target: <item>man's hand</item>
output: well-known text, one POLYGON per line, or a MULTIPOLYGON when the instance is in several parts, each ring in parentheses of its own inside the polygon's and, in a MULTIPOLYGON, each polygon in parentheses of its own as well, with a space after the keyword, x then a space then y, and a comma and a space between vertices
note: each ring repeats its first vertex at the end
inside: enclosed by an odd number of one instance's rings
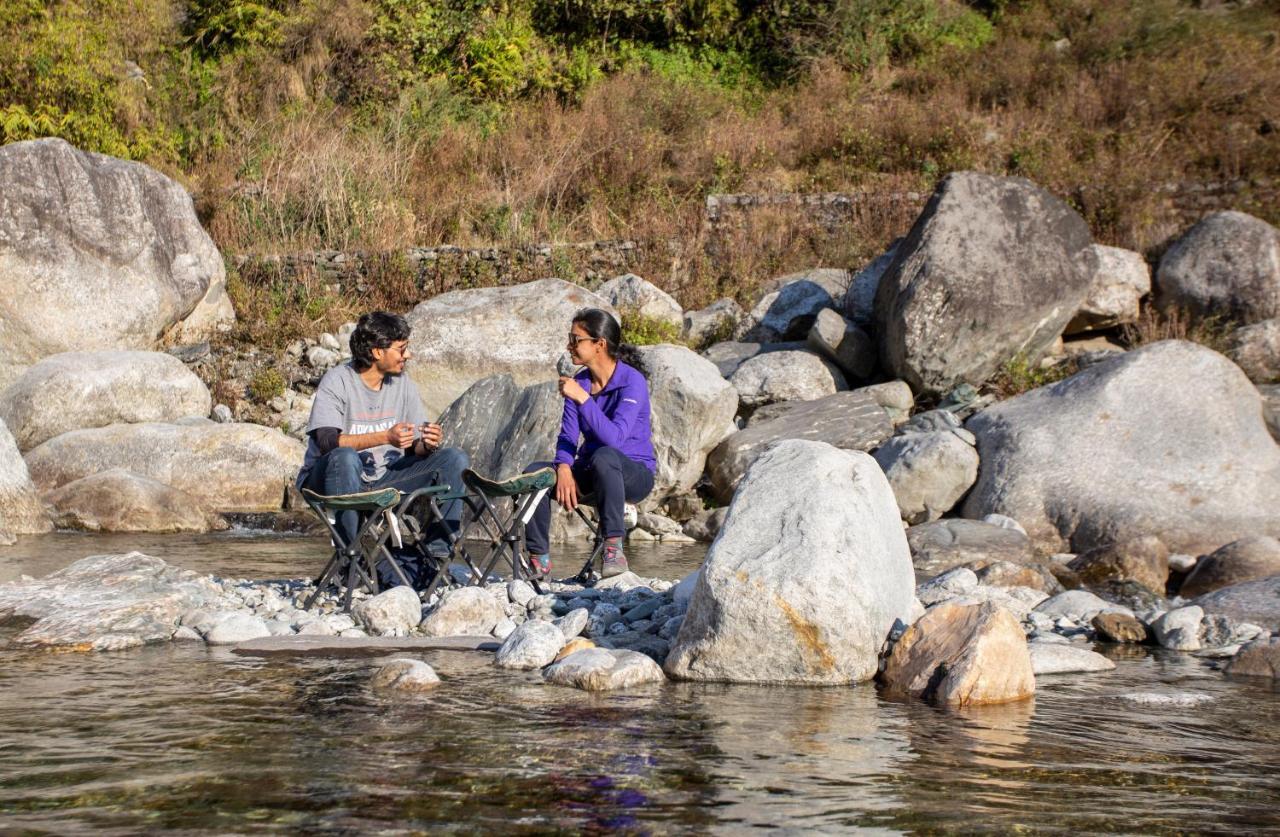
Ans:
POLYGON ((414 434, 415 428, 412 422, 401 422, 386 430, 386 444, 402 449, 408 449, 414 442, 414 434))
POLYGON ((578 493, 576 481, 570 465, 562 463, 557 466, 556 495, 557 502, 568 511, 575 509, 578 504, 578 493))
POLYGON ((588 394, 574 378, 565 376, 559 377, 559 391, 561 395, 581 405, 587 400, 588 394))
POLYGON ((428 422, 420 425, 421 440, 425 451, 430 452, 438 449, 442 443, 443 437, 443 432, 442 427, 438 424, 428 422))

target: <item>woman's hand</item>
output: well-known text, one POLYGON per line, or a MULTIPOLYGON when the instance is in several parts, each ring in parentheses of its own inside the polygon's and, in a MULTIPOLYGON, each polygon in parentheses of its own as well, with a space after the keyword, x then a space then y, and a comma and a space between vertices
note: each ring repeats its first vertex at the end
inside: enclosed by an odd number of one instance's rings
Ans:
POLYGON ((557 467, 557 477, 555 489, 557 502, 568 511, 575 509, 578 504, 578 493, 576 481, 571 468, 568 464, 561 463, 557 467))
POLYGON ((559 379, 559 391, 561 395, 574 401, 581 406, 588 399, 588 394, 574 378, 562 375, 559 379))

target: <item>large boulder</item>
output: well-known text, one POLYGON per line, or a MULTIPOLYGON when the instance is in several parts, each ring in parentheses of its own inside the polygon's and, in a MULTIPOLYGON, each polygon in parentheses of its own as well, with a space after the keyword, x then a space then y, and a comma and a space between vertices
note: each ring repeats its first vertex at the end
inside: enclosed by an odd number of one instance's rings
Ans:
POLYGON ((1206 613, 1225 616, 1237 622, 1252 623, 1274 633, 1280 632, 1280 574, 1254 581, 1244 582, 1221 588, 1195 598, 1192 603, 1202 608, 1206 613))
POLYGON ((775 402, 815 400, 847 388, 847 384, 842 374, 836 366, 815 353, 807 351, 779 351, 760 354, 743 361, 728 380, 737 391, 742 406, 756 407, 775 402))
POLYGON ((1263 415, 1268 431, 1274 440, 1280 443, 1280 384, 1275 385, 1258 385, 1258 391, 1263 400, 1263 415))
POLYGON ((640 355, 649 383, 653 440, 658 467, 651 502, 656 503, 669 495, 690 490, 702 476, 708 453, 733 431, 733 419, 738 407, 738 394, 734 387, 720 376, 714 364, 686 348, 672 345, 659 345, 640 348, 640 355))
POLYGON ((1252 323, 1280 316, 1280 230, 1262 220, 1241 212, 1224 211, 1210 214, 1193 226, 1164 253, 1156 273, 1157 298, 1162 307, 1185 309, 1197 316, 1221 315, 1244 323, 1252 323))
POLYGON ((1065 203, 1025 179, 996 177, 970 172, 949 174, 940 184, 896 253, 879 286, 875 307, 881 342, 881 363, 887 371, 908 381, 917 392, 944 394, 960 383, 981 384, 1017 355, 1037 357, 1049 349, 1086 298, 1097 265, 1089 231, 1083 219, 1065 203))
POLYGON ((1280 383, 1280 316, 1237 329, 1230 334, 1227 354, 1245 373, 1256 384, 1280 383))
POLYGON ((520 387, 556 379, 556 360, 564 350, 574 313, 586 307, 602 308, 616 314, 605 299, 582 288, 554 277, 514 286, 471 289, 447 292, 421 303, 406 316, 413 330, 414 357, 407 370, 415 382, 430 416, 439 415, 473 383, 500 370, 509 374, 520 387))
POLYGON ((31 479, 28 467, 4 421, 0 419, 0 545, 11 543, 14 535, 42 533, 52 530, 52 524, 46 513, 36 488, 31 479))
POLYGON ((177 358, 167 353, 137 351, 68 352, 47 357, 32 365, 0 395, 0 417, 8 424, 21 450, 26 451, 64 432, 121 423, 170 422, 188 416, 208 416, 212 406, 210 393, 201 380, 177 358))
POLYGON ((740 325, 740 339, 750 342, 768 343, 804 339, 819 311, 828 308, 841 309, 852 277, 848 271, 841 269, 822 268, 776 278, 765 285, 763 295, 740 325))
POLYGON ((717 446, 707 458, 707 471, 715 495, 724 503, 731 498, 739 481, 752 463, 769 447, 786 439, 801 439, 821 441, 842 449, 868 451, 877 447, 893 434, 893 429, 888 414, 873 395, 861 390, 837 393, 822 399, 797 403, 773 419, 752 424, 747 428, 732 434, 717 446))
POLYGON ((126 554, 89 556, 43 578, 0 585, 0 621, 15 617, 35 620, 12 640, 13 644, 74 650, 116 650, 172 639, 183 613, 217 603, 222 592, 212 578, 165 564, 163 560, 134 552, 126 554))
POLYGON ((880 469, 868 455, 812 441, 790 440, 778 444, 754 462, 739 488, 720 534, 708 553, 665 668, 672 677, 718 681, 836 684, 868 680, 877 670, 879 650, 896 620, 909 621, 915 591, 909 553, 891 490, 880 469))
POLYGON ((1264 536, 1252 536, 1233 541, 1199 560, 1179 589, 1179 596, 1193 597, 1236 584, 1259 580, 1280 574, 1280 539, 1264 536))
POLYGON ((974 604, 942 603, 930 609, 904 632, 888 656, 882 679, 890 695, 918 697, 935 703, 960 706, 1001 703, 1027 698, 1035 693, 1035 679, 1030 651, 1018 619, 1006 610, 990 603, 974 604))
POLYGON ((1062 551, 1068 544, 1074 553, 1146 534, 1156 535, 1171 552, 1205 553, 1227 541, 1252 534, 1280 534, 1280 451, 1263 424, 1259 393, 1236 366, 1208 348, 1184 341, 1162 341, 1097 364, 1065 380, 995 405, 972 417, 965 426, 977 436, 982 465, 977 482, 963 505, 964 516, 972 519, 996 512, 1016 519, 1045 551, 1062 551))
POLYGON ((1087 297, 1066 328, 1065 333, 1070 335, 1134 322, 1138 320, 1140 300, 1151 292, 1151 270, 1142 254, 1118 248, 1094 244, 1093 249, 1097 259, 1097 267, 1093 275, 1087 297))
POLYGON ((52 508, 57 527, 96 532, 149 532, 166 533, 189 532, 199 533, 228 527, 226 521, 206 509, 201 501, 186 492, 119 468, 114 468, 77 479, 47 493, 42 499, 52 508))
POLYGON ((133 424, 72 431, 45 442, 28 453, 26 459, 34 484, 43 493, 102 471, 119 468, 186 492, 209 511, 274 511, 281 507, 286 487, 294 481, 302 460, 303 445, 276 430, 252 424, 207 422, 196 424, 133 424))
POLYGON ((875 451, 874 457, 885 473, 894 492, 903 519, 912 525, 937 520, 955 505, 976 480, 979 463, 978 455, 973 446, 954 431, 908 433, 895 437, 875 451))
POLYGON ((440 417, 446 445, 460 447, 469 455, 472 469, 481 474, 495 478, 507 478, 521 473, 532 462, 553 460, 563 409, 564 401, 554 380, 521 388, 509 374, 503 373, 476 381, 440 417))
MULTIPOLYGON (((164 332, 194 313, 205 328, 235 318, 225 294, 225 268, 221 256, 199 222, 190 196, 179 184, 147 166, 78 150, 61 139, 43 139, 0 146, 0 183, 4 183, 4 197, 0 204, 0 387, 6 386, 31 364, 49 355, 75 350, 150 349, 164 332)), ((198 329, 188 329, 182 336, 192 338, 198 329)))
POLYGON ((604 299, 624 316, 637 315, 668 324, 676 328, 682 328, 684 314, 683 309, 675 299, 653 284, 634 274, 627 274, 613 278, 596 289, 596 294, 604 299))

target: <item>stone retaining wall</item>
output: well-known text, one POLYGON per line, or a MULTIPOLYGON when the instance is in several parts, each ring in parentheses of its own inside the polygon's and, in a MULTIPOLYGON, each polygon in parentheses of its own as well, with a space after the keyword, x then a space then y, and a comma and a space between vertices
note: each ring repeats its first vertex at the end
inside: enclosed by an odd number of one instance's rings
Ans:
MULTIPOLYGON (((560 244, 540 244, 513 248, 444 246, 413 248, 393 253, 323 251, 277 255, 243 255, 232 258, 238 268, 254 265, 280 271, 288 278, 313 271, 327 281, 361 290, 362 277, 390 269, 409 273, 422 290, 435 294, 462 287, 513 283, 550 276, 573 276, 588 283, 638 269, 638 265, 670 262, 684 248, 668 242, 640 242, 629 240, 607 240, 560 244)), ((852 224, 905 232, 931 193, 912 191, 890 192, 869 190, 845 193, 783 193, 711 194, 705 200, 700 244, 712 259, 735 237, 756 240, 759 225, 782 220, 795 227, 807 229, 817 237, 836 234, 852 224)), ((1177 182, 1154 187, 1158 199, 1152 231, 1156 241, 1179 234, 1206 213, 1229 208, 1266 216, 1280 201, 1280 179, 1259 181, 1177 182)), ((1097 186, 1077 188, 1070 197, 1086 207, 1097 186)))

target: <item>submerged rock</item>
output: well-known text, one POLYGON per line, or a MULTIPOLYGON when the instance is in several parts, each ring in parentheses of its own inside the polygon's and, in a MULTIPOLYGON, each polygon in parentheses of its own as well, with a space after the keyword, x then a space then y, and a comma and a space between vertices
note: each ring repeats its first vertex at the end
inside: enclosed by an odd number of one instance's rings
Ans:
POLYGON ((881 470, 869 456, 816 442, 790 440, 779 443, 759 458, 742 481, 719 536, 708 553, 682 625, 666 663, 667 673, 679 678, 749 682, 850 683, 870 678, 876 672, 878 651, 896 620, 908 620, 915 590, 908 549, 893 496, 881 470))
POLYGON ((407 695, 419 694, 429 691, 439 685, 440 679, 432 667, 424 661, 410 658, 397 658, 389 660, 376 670, 370 680, 370 687, 376 690, 407 695))
POLYGON ((547 668, 544 673, 546 681, 557 685, 570 686, 589 691, 608 691, 629 688, 650 683, 662 682, 666 679, 660 667, 649 657, 639 652, 628 650, 616 650, 594 647, 576 651, 547 668))
POLYGON ((992 604, 962 605, 946 603, 932 608, 910 626, 894 646, 887 659, 882 678, 888 694, 917 697, 941 704, 966 705, 1000 703, 1023 699, 1035 693, 1035 681, 1031 658, 1022 628, 1009 612, 992 604))
POLYGON ((1239 651, 1226 668, 1226 674, 1241 676, 1263 677, 1280 680, 1280 637, 1266 637, 1249 642, 1239 651))
POLYGON ((113 650, 169 640, 175 632, 182 614, 220 600, 221 588, 208 577, 167 565, 163 560, 136 552, 126 554, 89 556, 43 578, 0 585, 0 618, 25 617, 37 620, 13 639, 14 644, 80 650, 113 650))

